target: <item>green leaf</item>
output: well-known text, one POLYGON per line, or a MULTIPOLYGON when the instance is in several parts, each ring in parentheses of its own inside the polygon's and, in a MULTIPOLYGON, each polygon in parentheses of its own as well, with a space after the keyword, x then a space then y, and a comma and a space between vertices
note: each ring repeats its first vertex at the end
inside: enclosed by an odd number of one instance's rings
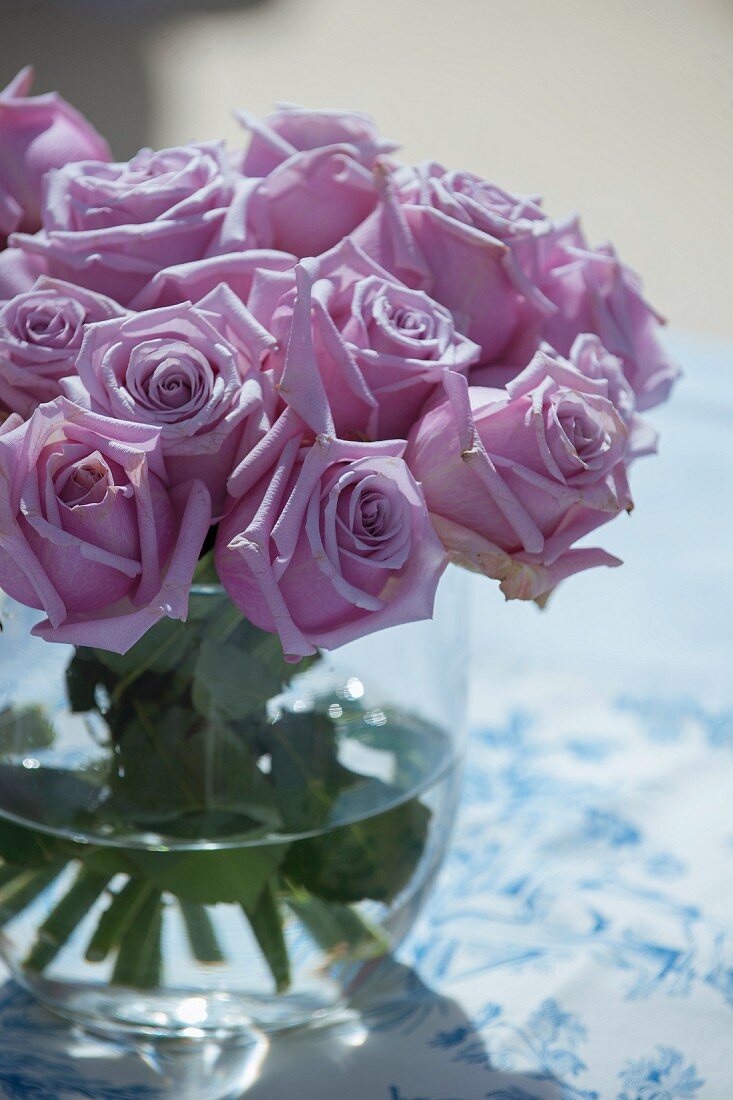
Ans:
POLYGON ((179 898, 206 905, 225 903, 237 903, 246 907, 255 907, 268 879, 278 869, 288 846, 281 845, 252 845, 239 848, 158 852, 141 850, 129 852, 129 858, 139 873, 159 889, 171 892, 179 898))
POLYGON ((305 713, 284 712, 276 722, 268 727, 263 735, 263 743, 270 755, 271 763, 271 777, 280 811, 286 828, 293 832, 304 832, 319 828, 328 822, 335 801, 340 793, 363 779, 342 766, 339 761, 336 731, 332 720, 325 714, 315 712, 305 713))
POLYGON ((0 753, 5 754, 23 753, 30 750, 37 750, 46 748, 53 744, 55 737, 55 731, 42 706, 33 706, 15 707, 9 706, 0 710, 0 753))
POLYGON ((257 903, 254 907, 250 906, 242 906, 265 959, 275 980, 276 992, 281 993, 286 992, 291 983, 290 963, 283 928, 283 920, 272 879, 266 883, 257 903))
POLYGON ((79 647, 66 668, 65 677, 67 695, 71 711, 75 713, 83 713, 94 710, 97 706, 97 693, 100 686, 107 688, 114 679, 114 674, 98 658, 94 650, 79 647))
POLYGON ((118 767, 110 785, 113 795, 103 810, 108 820, 132 821, 142 827, 159 829, 173 835, 197 839, 212 839, 228 830, 230 835, 279 828, 281 820, 272 787, 258 767, 253 735, 249 739, 216 715, 206 718, 178 706, 159 714, 153 704, 136 703, 134 714, 121 729, 116 749, 118 767))
POLYGON ((92 651, 99 662, 121 679, 116 687, 123 691, 145 672, 164 673, 176 668, 192 639, 186 624, 178 620, 163 618, 148 630, 132 648, 122 655, 99 649, 92 651))
POLYGON ((214 563, 214 550, 211 549, 199 559, 194 574, 192 584, 195 586, 212 586, 219 585, 220 581, 214 563))
POLYGON ((24 826, 20 826, 0 817, 0 856, 9 863, 29 867, 43 867, 59 859, 60 845, 55 839, 42 832, 24 826))
POLYGON ((28 769, 14 765, 0 764, 0 803, 6 811, 20 818, 53 828, 63 828, 87 818, 96 808, 102 796, 106 776, 105 772, 91 768, 75 773, 50 767, 36 767, 28 769))
POLYGON ((388 811, 315 837, 293 842, 282 869, 288 878, 322 899, 346 904, 368 899, 389 902, 408 884, 425 849, 431 813, 418 799, 413 799, 388 811))
POLYGON ((241 720, 253 715, 264 714, 267 701, 281 691, 283 686, 282 669, 277 665, 273 668, 250 651, 240 649, 230 644, 207 639, 202 645, 195 665, 192 692, 193 703, 197 711, 204 716, 217 715, 222 718, 232 720, 241 720))

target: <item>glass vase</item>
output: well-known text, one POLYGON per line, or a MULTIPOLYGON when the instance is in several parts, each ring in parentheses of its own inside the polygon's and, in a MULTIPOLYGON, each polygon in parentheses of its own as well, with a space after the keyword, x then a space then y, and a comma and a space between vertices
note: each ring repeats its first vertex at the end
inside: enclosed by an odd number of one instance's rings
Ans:
POLYGON ((344 1008, 365 967, 393 953, 414 922, 446 853, 459 792, 466 705, 467 639, 464 577, 451 568, 441 585, 434 620, 387 630, 295 666, 284 663, 277 640, 246 623, 220 587, 192 588, 189 621, 159 623, 125 656, 43 642, 30 636, 39 614, 0 596, 0 953, 16 980, 53 1010, 102 1034, 217 1039, 310 1024, 344 1008))

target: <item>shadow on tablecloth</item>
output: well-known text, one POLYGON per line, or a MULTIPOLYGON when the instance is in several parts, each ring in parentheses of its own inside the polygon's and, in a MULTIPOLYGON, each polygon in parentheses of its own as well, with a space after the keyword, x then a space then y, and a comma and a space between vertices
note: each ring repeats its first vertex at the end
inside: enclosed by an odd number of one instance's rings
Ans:
POLYGON ((0 989, 0 1097, 4 1100, 77 1100, 157 1100, 169 1096, 179 1100, 233 1100, 246 1094, 248 1100, 539 1100, 560 1100, 563 1091, 557 1082, 535 1076, 493 1071, 482 1037, 457 1003, 428 988, 412 969, 392 962, 382 966, 352 1001, 362 1022, 284 1035, 257 1052, 231 1044, 221 1050, 205 1043, 185 1052, 169 1047, 119 1047, 81 1032, 44 1010, 12 981, 0 989), (460 1060, 452 1059, 450 1049, 460 1045, 460 1060))

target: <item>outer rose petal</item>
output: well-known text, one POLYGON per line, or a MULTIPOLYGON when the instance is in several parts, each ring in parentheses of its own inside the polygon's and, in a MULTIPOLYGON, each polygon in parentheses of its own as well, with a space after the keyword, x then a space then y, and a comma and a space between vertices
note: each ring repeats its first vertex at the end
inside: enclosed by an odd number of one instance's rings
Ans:
MULTIPOLYGON (((178 491, 168 491, 160 447, 160 429, 113 420, 79 408, 62 397, 38 408, 28 422, 0 431, 0 580, 5 591, 20 602, 45 610, 48 618, 36 631, 50 640, 103 645, 111 650, 124 651, 163 613, 178 618, 186 614, 187 592, 211 517, 210 495, 200 481, 178 491), (65 516, 66 505, 55 480, 66 464, 94 455, 116 471, 113 484, 123 506, 107 509, 113 522, 119 522, 119 545, 111 528, 97 531, 90 514, 65 516), (109 568, 115 576, 127 576, 131 581, 127 595, 110 606, 86 607, 86 592, 68 585, 67 556, 89 560, 89 570, 109 568), (32 546, 43 547, 43 563, 32 546)), ((109 499, 106 487, 102 501, 109 499)))
POLYGON ((55 93, 31 97, 29 93, 33 82, 33 69, 27 66, 0 94, 0 235, 19 229, 33 231, 40 228, 43 178, 50 169, 58 168, 69 162, 87 159, 110 160, 110 151, 106 142, 84 117, 55 93))
POLYGON ((181 488, 185 494, 182 504, 183 508, 177 542, 158 592, 147 606, 132 610, 128 600, 110 608, 108 615, 89 620, 71 615, 57 628, 47 620, 36 625, 31 633, 47 641, 92 647, 122 654, 126 652, 157 622, 164 617, 185 620, 188 613, 188 600, 191 581, 211 518, 211 506, 208 492, 202 482, 193 482, 181 488))
POLYGON ((278 249, 302 257, 315 256, 331 248, 360 224, 376 206, 378 195, 372 173, 352 158, 349 146, 334 146, 296 154, 279 166, 249 193, 246 203, 246 224, 252 240, 261 247, 278 249))
POLYGON ((380 207, 353 235, 353 239, 369 255, 409 286, 424 290, 453 314, 458 331, 481 346, 483 362, 500 359, 513 344, 521 340, 523 330, 536 329, 541 312, 538 305, 526 298, 524 283, 519 290, 509 248, 500 241, 433 208, 418 206, 397 206, 387 189, 380 207))
POLYGON ((255 274, 260 270, 287 271, 296 263, 296 258, 288 253, 262 249, 253 249, 248 251, 223 254, 166 268, 158 272, 133 300, 130 307, 137 310, 145 310, 187 301, 197 303, 220 284, 225 283, 243 302, 247 303, 255 274))
POLYGON ((283 103, 272 115, 260 120, 245 111, 236 111, 237 118, 252 135, 250 145, 242 160, 242 171, 249 177, 264 177, 297 152, 347 144, 351 147, 353 157, 370 168, 378 155, 394 151, 399 145, 380 136, 372 119, 360 111, 314 110, 283 103))

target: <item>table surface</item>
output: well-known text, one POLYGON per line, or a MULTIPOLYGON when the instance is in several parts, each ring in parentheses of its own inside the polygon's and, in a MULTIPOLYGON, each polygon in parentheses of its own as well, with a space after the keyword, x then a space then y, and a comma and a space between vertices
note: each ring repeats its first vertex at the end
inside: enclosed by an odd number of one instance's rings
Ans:
MULTIPOLYGON (((626 559, 625 567, 579 576, 556 595, 549 610, 504 604, 491 585, 476 580, 471 743, 465 793, 455 843, 427 910, 395 963, 361 998, 364 1029, 302 1034, 274 1041, 246 1095, 254 1100, 727 1100, 733 1096, 733 699, 731 660, 733 505, 733 348, 677 336, 673 343, 688 372, 672 404, 654 417, 662 432, 661 458, 640 463, 633 479, 637 510, 601 533, 603 544, 626 559)), ((47 1014, 10 982, 0 987, 0 1097, 15 1100, 131 1100, 236 1095, 231 1082, 245 1083, 233 1055, 208 1063, 202 1084, 173 1054, 121 1051, 73 1031, 47 1014)))

